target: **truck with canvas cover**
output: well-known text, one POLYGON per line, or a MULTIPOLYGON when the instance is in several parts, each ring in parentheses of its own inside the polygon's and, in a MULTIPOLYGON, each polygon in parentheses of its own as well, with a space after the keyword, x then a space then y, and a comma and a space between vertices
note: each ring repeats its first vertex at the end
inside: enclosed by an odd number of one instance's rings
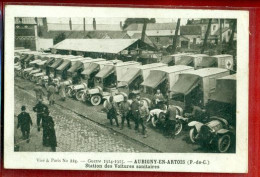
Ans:
POLYGON ((104 64, 104 62, 108 63, 107 62, 106 60, 101 58, 97 59, 93 59, 89 57, 87 57, 86 60, 82 61, 82 65, 81 69, 78 73, 78 82, 80 83, 74 83, 74 84, 69 86, 67 90, 67 94, 71 97, 73 97, 75 96, 78 101, 82 100, 82 94, 85 93, 86 89, 87 89, 94 86, 94 77, 95 75, 104 64))
POLYGON ((220 68, 205 68, 197 70, 184 72, 180 74, 178 79, 176 83, 172 86, 170 88, 172 100, 175 106, 176 105, 182 107, 185 112, 191 112, 192 110, 192 106, 197 106, 203 108, 205 107, 208 102, 210 95, 215 91, 216 87, 216 79, 226 76, 230 75, 230 74, 229 70, 220 68))
POLYGON ((131 99, 133 94, 134 95, 140 93, 140 85, 149 75, 151 70, 160 68, 165 67, 167 67, 167 64, 161 63, 151 63, 153 64, 140 65, 133 67, 127 68, 127 70, 123 77, 119 78, 117 83, 117 87, 119 91, 119 92, 123 92, 127 94, 129 99, 131 99))
POLYGON ((223 68, 228 69, 232 71, 234 70, 234 63, 233 56, 231 55, 224 54, 220 55, 217 55, 204 57, 203 56, 202 61, 198 66, 198 68, 202 68, 213 67, 223 68))
POLYGON ((205 54, 192 54, 190 55, 184 55, 180 56, 180 60, 177 60, 175 63, 175 65, 185 65, 194 67, 195 71, 196 70, 198 66, 201 62, 203 57, 209 56, 205 54))
POLYGON ((167 95, 170 88, 175 84, 178 79, 179 75, 180 74, 186 71, 193 71, 194 69, 193 67, 182 65, 177 65, 173 66, 170 66, 151 70, 149 75, 141 84, 143 87, 141 95, 143 95, 143 97, 146 97, 152 99, 157 90, 160 90, 162 94, 166 96, 167 95))
POLYGON ((196 143, 200 143, 202 146, 207 145, 212 145, 217 148, 218 151, 224 153, 228 151, 235 143, 236 121, 236 74, 232 74, 234 75, 225 76, 221 78, 217 79, 215 92, 210 95, 209 100, 207 106, 207 111, 210 117, 206 124, 199 121, 193 121, 189 123, 190 129, 190 138, 191 142, 196 143))
POLYGON ((179 53, 175 54, 162 56, 162 60, 160 62, 169 65, 167 66, 172 66, 181 59, 181 55, 182 56, 194 55, 191 53, 179 53))
POLYGON ((47 55, 42 58, 43 60, 42 62, 38 63, 38 65, 41 70, 41 72, 34 74, 33 75, 31 79, 34 82, 38 82, 39 84, 43 84, 40 81, 46 76, 47 78, 45 79, 48 79, 49 71, 49 66, 53 64, 54 63, 56 58, 60 57, 60 55, 49 54, 51 55, 47 55), (47 62, 44 62, 45 61, 47 62))
MULTIPOLYGON (((92 105, 99 105, 103 99, 107 99, 110 95, 114 95, 118 92, 116 88, 117 80, 117 79, 121 79, 127 71, 127 69, 125 68, 134 67, 138 65, 142 65, 138 62, 132 61, 127 61, 129 62, 110 63, 106 65, 96 74, 95 79, 95 88, 87 90, 85 95, 85 100, 86 100, 90 101, 92 105)), ((118 100, 117 97, 113 97, 116 102, 120 102, 122 100, 118 100)))

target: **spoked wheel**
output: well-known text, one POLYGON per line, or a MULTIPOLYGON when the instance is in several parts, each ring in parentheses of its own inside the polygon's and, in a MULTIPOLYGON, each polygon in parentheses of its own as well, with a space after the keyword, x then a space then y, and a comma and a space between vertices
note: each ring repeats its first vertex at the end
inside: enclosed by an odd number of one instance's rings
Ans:
POLYGON ((198 134, 197 130, 194 128, 192 128, 189 133, 190 139, 192 143, 196 143, 197 142, 196 137, 198 134))
POLYGON ((100 104, 101 102, 101 96, 99 95, 95 95, 91 96, 91 99, 90 100, 92 105, 96 106, 100 104))
POLYGON ((219 138, 217 144, 218 142, 217 147, 219 152, 224 153, 228 151, 230 147, 231 143, 231 138, 229 134, 225 134, 219 138))
POLYGON ((81 90, 77 92, 76 95, 76 99, 79 101, 83 101, 82 96, 83 98, 84 92, 85 91, 81 90))
POLYGON ((178 135, 182 130, 183 126, 182 121, 178 120, 176 121, 175 130, 175 135, 178 135))
POLYGON ((29 74, 28 73, 24 73, 23 75, 24 79, 29 79, 29 74))

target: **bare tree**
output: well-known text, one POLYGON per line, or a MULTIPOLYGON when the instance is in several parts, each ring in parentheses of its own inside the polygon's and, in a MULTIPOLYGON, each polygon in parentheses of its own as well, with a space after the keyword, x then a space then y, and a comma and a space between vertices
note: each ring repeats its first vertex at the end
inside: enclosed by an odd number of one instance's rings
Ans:
POLYGON ((233 20, 232 21, 232 31, 229 41, 229 47, 232 51, 233 47, 234 35, 235 33, 237 24, 237 20, 235 19, 233 20))
POLYGON ((173 38, 172 51, 173 55, 176 51, 178 38, 178 35, 180 27, 180 18, 178 18, 176 28, 175 30, 175 34, 173 38))
POLYGON ((204 39, 203 45, 202 48, 201 53, 204 53, 205 49, 207 45, 207 41, 209 36, 211 27, 212 19, 209 19, 209 20, 206 33, 204 39))

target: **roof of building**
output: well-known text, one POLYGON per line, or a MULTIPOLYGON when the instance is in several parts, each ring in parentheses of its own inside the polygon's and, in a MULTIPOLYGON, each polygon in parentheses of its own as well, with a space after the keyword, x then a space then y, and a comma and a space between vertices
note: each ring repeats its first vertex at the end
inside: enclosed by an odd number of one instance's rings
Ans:
MULTIPOLYGON (((151 45, 152 46, 156 46, 154 44, 147 35, 145 35, 144 42, 146 42, 146 43, 151 45)), ((131 37, 131 39, 141 39, 142 34, 140 33, 134 33, 131 37)))
MULTIPOLYGON (((93 28, 93 24, 85 24, 85 30, 88 31, 95 31, 93 30, 102 31, 122 31, 122 30, 119 24, 96 24, 96 29, 93 28)), ((69 23, 47 23, 48 29, 50 31, 70 31, 70 27, 69 23)), ((82 24, 73 24, 72 22, 72 30, 75 31, 83 31, 84 29, 84 25, 82 24)))
MULTIPOLYGON (((175 30, 176 26, 176 23, 174 22, 172 23, 148 23, 146 29, 147 30, 175 30)), ((124 30, 129 31, 142 31, 143 25, 144 24, 138 24, 135 23, 131 24, 124 30)))
POLYGON ((109 53, 116 54, 124 50, 136 42, 140 40, 138 39, 66 39, 53 46, 52 48, 62 50, 68 50, 77 51, 90 52, 105 53, 109 53))
POLYGON ((89 38, 96 39, 124 39, 122 38, 128 39, 130 38, 128 34, 126 33, 128 32, 122 31, 88 31, 86 36, 89 38))
POLYGON ((188 26, 181 26, 180 29, 180 34, 183 35, 201 35, 201 26, 197 25, 197 26, 190 25, 192 26, 186 25, 188 26))
MULTIPOLYGON (((208 24, 209 20, 210 19, 195 19, 197 20, 191 19, 193 20, 188 20, 187 25, 193 25, 200 24, 198 25, 203 24, 208 24)), ((212 24, 214 24, 219 23, 218 19, 212 19, 212 24)))
POLYGON ((15 20, 15 24, 29 24, 36 25, 36 22, 34 17, 16 17, 15 20))

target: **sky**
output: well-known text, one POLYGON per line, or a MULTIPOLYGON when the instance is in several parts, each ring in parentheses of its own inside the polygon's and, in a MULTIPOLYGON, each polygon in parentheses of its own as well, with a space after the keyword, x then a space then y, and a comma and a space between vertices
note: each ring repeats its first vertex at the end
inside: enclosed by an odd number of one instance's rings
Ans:
MULTIPOLYGON (((124 22, 126 18, 96 18, 96 23, 99 24, 120 24, 120 22, 121 20, 124 25, 124 22)), ((51 17, 47 18, 48 23, 61 23, 68 24, 69 22, 69 18, 49 18, 51 17)), ((166 23, 177 22, 177 19, 173 19, 167 18, 162 19, 156 18, 156 23, 166 23)), ((78 17, 72 17, 71 20, 72 20, 72 24, 82 24, 83 22, 83 16, 82 18, 78 17)), ((88 24, 92 24, 93 20, 93 18, 85 18, 85 23, 88 24)), ((187 21, 187 19, 181 19, 181 25, 185 25, 187 21)))

